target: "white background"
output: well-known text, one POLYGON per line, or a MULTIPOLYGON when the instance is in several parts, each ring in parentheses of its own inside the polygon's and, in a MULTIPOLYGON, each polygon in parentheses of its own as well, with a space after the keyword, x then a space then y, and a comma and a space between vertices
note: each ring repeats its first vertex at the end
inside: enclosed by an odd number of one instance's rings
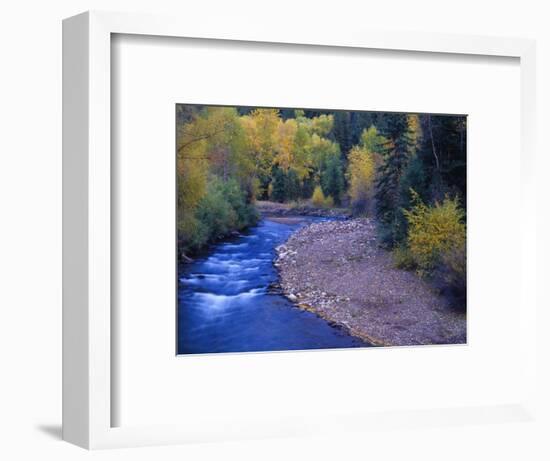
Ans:
MULTIPOLYGON (((354 457, 394 459, 479 459, 548 459, 548 447, 540 427, 527 423, 460 427, 449 429, 427 428, 404 432, 394 431, 297 440, 286 439, 217 445, 139 449, 89 454, 59 441, 60 426, 61 338, 61 43, 61 18, 92 8, 177 13, 196 21, 235 21, 245 27, 248 21, 275 21, 285 27, 287 22, 305 27, 312 19, 329 27, 377 28, 526 36, 539 39, 538 70, 539 132, 550 125, 548 83, 550 79, 550 35, 547 31, 548 15, 536 1, 515 2, 509 7, 501 2, 464 1, 459 3, 430 1, 346 2, 254 2, 180 2, 78 1, 52 3, 21 1, 2 12, 0 28, 2 46, 0 152, 2 164, 0 181, 3 225, 0 251, 2 266, 0 298, 3 317, 0 323, 2 355, 0 454, 7 459, 37 458, 78 459, 91 456, 107 459, 183 459, 316 459, 354 457)), ((548 186, 541 180, 539 200, 548 197, 548 186)), ((548 160, 541 155, 540 173, 548 170, 548 160)), ((549 317, 544 311, 539 323, 541 333, 549 317)), ((540 370, 548 387, 548 366, 540 370)), ((518 213, 511 208, 505 218, 513 220, 518 213)), ((503 248, 501 264, 508 264, 507 251, 503 248)), ((543 154, 545 136, 541 136, 539 151, 543 154)), ((541 270, 545 261, 541 247, 539 263, 541 270)), ((549 234, 546 221, 539 235, 549 234)), ((548 347, 548 340, 541 335, 541 341, 548 347)), ((548 397, 542 403, 548 411, 548 397)))
POLYGON ((368 412, 519 403, 526 393, 523 352, 516 341, 524 341, 519 332, 521 257, 519 245, 507 247, 508 265, 494 264, 507 244, 520 238, 519 220, 503 220, 510 209, 519 209, 518 191, 509 184, 519 184, 519 61, 512 59, 326 49, 278 45, 258 45, 121 36, 115 38, 113 82, 115 149, 116 242, 112 247, 119 262, 112 275, 117 280, 118 340, 120 378, 117 426, 190 423, 197 432, 203 423, 207 431, 213 429, 217 421, 278 420, 294 418, 318 424, 337 415, 368 412), (460 346, 266 354, 227 354, 215 356, 174 356, 175 298, 174 231, 175 227, 174 132, 174 105, 175 101, 263 106, 340 108, 468 114, 468 186, 469 316, 468 347, 460 346), (486 187, 499 191, 499 201, 486 187), (500 174, 492 176, 496 164, 500 174))

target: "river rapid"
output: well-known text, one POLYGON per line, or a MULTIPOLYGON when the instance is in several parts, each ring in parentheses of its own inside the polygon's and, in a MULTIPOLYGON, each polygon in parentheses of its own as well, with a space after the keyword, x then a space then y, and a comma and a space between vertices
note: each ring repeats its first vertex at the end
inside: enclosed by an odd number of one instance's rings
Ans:
MULTIPOLYGON (((179 265, 178 273, 178 354, 187 354, 322 349, 365 347, 369 345, 359 339, 351 336, 341 329, 331 325, 311 312, 299 309, 285 297, 269 288, 278 281, 278 274, 273 262, 276 247, 285 242, 292 233, 308 222, 284 223, 264 219, 242 236, 212 246, 207 253, 190 263, 179 265)), ((308 218, 310 223, 324 218, 308 218)))

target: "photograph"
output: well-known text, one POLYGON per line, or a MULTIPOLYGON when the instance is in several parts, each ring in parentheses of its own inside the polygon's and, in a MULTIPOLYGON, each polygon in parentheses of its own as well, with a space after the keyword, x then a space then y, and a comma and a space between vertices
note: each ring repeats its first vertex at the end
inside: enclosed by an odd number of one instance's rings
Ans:
POLYGON ((547 2, 458 2, 448 5, 432 0, 310 2, 293 0, 115 1, 23 0, 3 3, 0 32, 2 47, 2 174, 1 323, 2 377, 0 461, 328 461, 361 459, 387 461, 550 461, 550 245, 550 151, 545 128, 550 126, 550 29, 547 2))
POLYGON ((432 345, 467 344, 467 116, 463 114, 440 114, 298 108, 200 105, 182 103, 175 106, 176 144, 175 151, 176 172, 177 354, 199 354, 432 345))

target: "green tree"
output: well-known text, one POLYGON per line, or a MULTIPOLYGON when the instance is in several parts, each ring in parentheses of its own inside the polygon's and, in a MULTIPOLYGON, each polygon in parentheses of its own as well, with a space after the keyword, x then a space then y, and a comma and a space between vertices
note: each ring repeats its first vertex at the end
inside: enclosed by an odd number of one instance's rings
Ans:
POLYGON ((323 171, 322 171, 320 183, 325 196, 329 196, 333 198, 335 204, 339 205, 341 202, 341 198, 344 192, 344 177, 341 159, 339 155, 331 155, 326 159, 323 171))
POLYGON ((353 145, 350 113, 347 111, 337 111, 334 115, 334 124, 332 133, 334 138, 339 145, 342 152, 345 158, 346 158, 353 145))
POLYGON ((422 158, 426 174, 430 176, 429 188, 432 200, 442 200, 445 194, 458 195, 462 205, 466 208, 466 116, 450 116, 425 114, 421 118, 421 124, 424 135, 422 141, 419 154, 422 158))
POLYGON ((274 167, 273 170, 271 186, 271 194, 270 199, 281 203, 285 201, 287 197, 286 190, 286 177, 283 171, 278 167, 274 167))
POLYGON ((402 218, 399 203, 400 182, 403 172, 407 166, 410 158, 416 152, 418 137, 416 132, 417 124, 416 115, 413 119, 406 114, 386 114, 383 126, 383 134, 387 140, 382 161, 377 173, 376 208, 376 213, 380 223, 380 235, 382 244, 392 248, 397 242, 396 231, 399 227, 399 222, 402 218))

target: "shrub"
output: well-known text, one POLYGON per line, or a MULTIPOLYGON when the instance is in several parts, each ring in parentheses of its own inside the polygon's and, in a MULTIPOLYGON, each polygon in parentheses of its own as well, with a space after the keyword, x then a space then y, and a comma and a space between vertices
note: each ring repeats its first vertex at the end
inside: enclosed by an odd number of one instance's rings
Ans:
POLYGON ((325 198, 322 190, 320 186, 316 186, 313 193, 311 200, 313 205, 317 207, 323 207, 325 202, 325 198))
POLYGON ((392 227, 382 222, 379 222, 376 228, 377 239, 380 247, 390 251, 393 247, 393 234, 392 227))
POLYGON ((312 195, 311 201, 314 206, 318 208, 330 208, 334 206, 334 199, 330 196, 325 197, 322 190, 320 186, 316 186, 314 190, 313 197, 312 195))
POLYGON ((409 210, 403 210, 408 222, 408 230, 407 243, 411 253, 418 267, 418 271, 423 275, 430 274, 445 254, 457 251, 460 247, 465 245, 466 233, 465 223, 463 223, 464 213, 459 205, 458 198, 451 199, 446 196, 442 203, 437 202, 432 207, 425 205, 415 191, 411 189, 413 200, 413 207, 409 210))
POLYGON ((434 276, 436 283, 440 289, 453 297, 462 308, 466 303, 466 245, 463 241, 462 244, 453 247, 442 253, 439 264, 436 267, 434 276))
POLYGON ((236 181, 232 179, 224 182, 216 180, 212 183, 215 193, 219 193, 225 201, 227 201, 229 205, 235 213, 235 220, 228 223, 230 230, 240 230, 256 223, 259 218, 255 209, 252 205, 246 203, 245 194, 241 189, 236 181))
POLYGON ((183 252, 195 252, 209 242, 227 235, 234 230, 241 230, 256 223, 259 217, 254 207, 246 201, 246 192, 242 190, 237 182, 232 179, 225 182, 217 178, 212 178, 208 184, 205 195, 200 199, 195 210, 186 211, 179 216, 178 233, 179 245, 183 252))
POLYGON ((287 202, 287 206, 292 210, 299 210, 307 206, 307 202, 300 199, 296 200, 294 200, 287 202))
POLYGON ((208 240, 213 240, 224 236, 232 229, 237 228, 237 215, 235 211, 219 190, 209 187, 209 191, 201 200, 196 211, 196 218, 207 228, 208 240))
POLYGON ((396 267, 400 269, 411 270, 416 268, 416 263, 414 257, 408 247, 404 245, 402 245, 395 248, 392 252, 394 263, 396 267))
POLYGON ((178 236, 179 244, 178 246, 183 253, 196 251, 202 247, 209 240, 208 231, 201 221, 197 219, 191 211, 179 217, 178 228, 178 236))
POLYGON ((364 187, 360 188, 358 187, 354 189, 353 194, 350 198, 350 202, 352 210, 353 216, 359 216, 368 214, 368 212, 371 196, 370 190, 364 187))

